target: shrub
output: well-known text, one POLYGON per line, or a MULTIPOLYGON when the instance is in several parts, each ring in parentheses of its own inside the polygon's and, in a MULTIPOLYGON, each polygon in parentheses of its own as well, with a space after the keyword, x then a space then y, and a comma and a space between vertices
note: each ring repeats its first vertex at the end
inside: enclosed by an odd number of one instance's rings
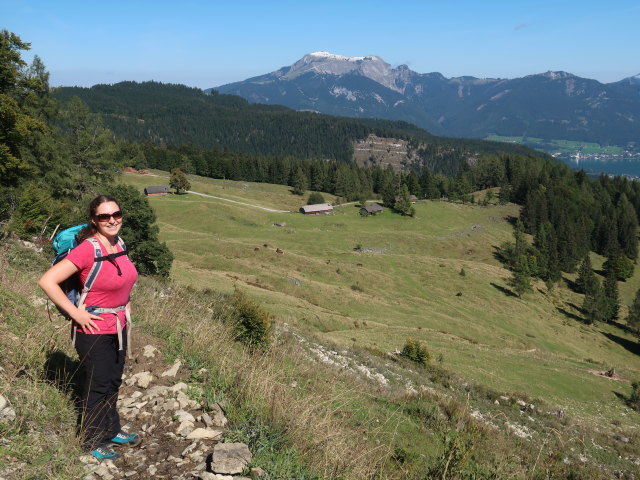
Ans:
POLYGON ((603 266, 604 269, 612 268, 614 270, 617 280, 621 281, 625 281, 633 276, 634 270, 634 264, 632 260, 631 260, 623 254, 619 254, 611 257, 607 259, 603 266))
POLYGON ((402 350, 401 354, 405 357, 414 362, 420 365, 426 366, 430 360, 430 354, 426 347, 422 343, 411 338, 408 338, 402 350))
POLYGON ((312 192, 309 197, 307 204, 310 205, 321 204, 325 203, 325 200, 321 193, 317 192, 312 192))
POLYGON ((629 406, 635 410, 640 411, 640 381, 636 381, 632 383, 632 392, 628 400, 629 406))
POLYGON ((266 349, 270 343, 271 321, 271 315, 265 310, 255 303, 237 288, 232 298, 235 339, 245 344, 251 348, 262 350, 266 349))

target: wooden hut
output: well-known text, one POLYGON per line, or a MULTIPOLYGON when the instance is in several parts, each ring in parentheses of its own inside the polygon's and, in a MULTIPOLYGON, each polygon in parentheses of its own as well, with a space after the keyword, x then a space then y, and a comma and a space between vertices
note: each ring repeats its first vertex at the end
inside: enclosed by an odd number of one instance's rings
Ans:
POLYGON ((149 186, 144 189, 144 191, 145 195, 150 196, 154 196, 167 195, 170 193, 169 188, 168 186, 163 185, 161 186, 149 186))
POLYGON ((333 206, 327 203, 322 203, 324 204, 306 205, 300 208, 299 212, 308 215, 329 214, 333 212, 333 206))

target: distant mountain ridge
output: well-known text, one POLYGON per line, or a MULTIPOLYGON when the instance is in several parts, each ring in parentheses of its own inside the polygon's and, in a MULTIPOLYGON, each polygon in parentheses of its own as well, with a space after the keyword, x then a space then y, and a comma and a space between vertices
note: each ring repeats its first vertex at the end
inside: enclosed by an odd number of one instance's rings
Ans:
POLYGON ((640 136, 640 75, 607 84, 562 72, 549 72, 512 79, 463 77, 447 78, 439 73, 416 73, 404 64, 394 68, 378 56, 350 57, 324 52, 315 52, 306 55, 293 64, 267 74, 213 88, 221 93, 235 94, 255 103, 278 104, 299 110, 310 110, 333 115, 401 120, 413 123, 437 135, 482 138, 492 134, 574 140, 621 145, 637 141, 640 136))
POLYGON ((153 82, 121 82, 113 85, 96 85, 90 88, 76 87, 60 87, 53 90, 53 97, 65 104, 75 95, 85 102, 91 111, 101 114, 104 121, 116 136, 133 142, 150 142, 157 145, 180 145, 189 144, 199 148, 234 152, 247 155, 288 156, 299 158, 327 159, 350 162, 354 156, 354 142, 367 139, 371 135, 386 138, 398 138, 412 143, 414 150, 423 150, 421 157, 425 164, 435 172, 454 174, 465 160, 484 155, 511 154, 541 156, 540 152, 521 145, 497 142, 436 137, 412 124, 384 120, 356 119, 296 111, 280 106, 251 104, 239 96, 219 94, 205 94, 202 90, 186 86, 153 82))

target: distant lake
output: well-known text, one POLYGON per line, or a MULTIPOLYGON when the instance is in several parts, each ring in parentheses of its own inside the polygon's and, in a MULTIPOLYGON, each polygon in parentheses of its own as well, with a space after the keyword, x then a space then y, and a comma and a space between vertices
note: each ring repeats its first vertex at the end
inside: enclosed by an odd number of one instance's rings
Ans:
POLYGON ((605 160, 592 160, 588 159, 584 160, 580 160, 579 164, 576 164, 575 160, 561 158, 562 161, 574 169, 582 169, 589 173, 597 175, 601 173, 617 175, 626 175, 640 177, 640 157, 619 159, 609 161, 605 160))

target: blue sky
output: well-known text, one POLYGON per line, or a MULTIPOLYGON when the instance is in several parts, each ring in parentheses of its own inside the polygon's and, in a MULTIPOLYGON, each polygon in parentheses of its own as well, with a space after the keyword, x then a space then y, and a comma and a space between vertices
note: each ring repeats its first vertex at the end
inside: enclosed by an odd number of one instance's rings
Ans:
POLYGON ((51 74, 51 85, 89 85, 127 80, 155 80, 208 88, 269 72, 293 63, 307 53, 322 50, 349 56, 378 55, 393 66, 403 64, 420 73, 439 72, 447 77, 462 76, 511 78, 553 70, 562 70, 605 83, 640 74, 640 0, 476 1, 387 0, 306 2, 302 1, 154 1, 138 0, 101 2, 91 1, 0 0, 0 28, 10 30, 32 45, 32 51, 23 58, 40 55, 51 74))

